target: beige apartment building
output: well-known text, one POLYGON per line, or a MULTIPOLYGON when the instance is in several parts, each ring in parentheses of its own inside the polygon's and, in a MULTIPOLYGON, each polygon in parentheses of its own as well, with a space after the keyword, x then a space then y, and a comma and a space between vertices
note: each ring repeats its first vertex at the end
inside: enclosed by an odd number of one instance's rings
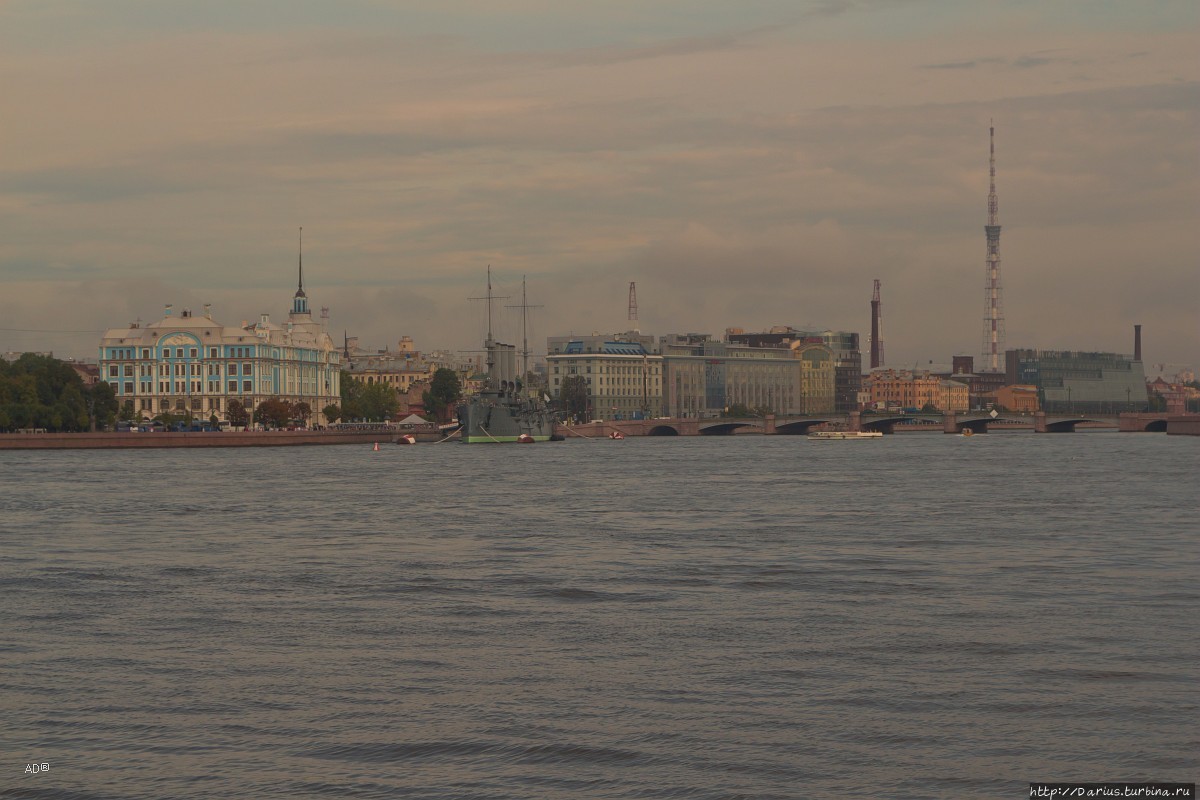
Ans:
POLYGON ((548 337, 547 343, 548 393, 556 399, 560 398, 562 383, 567 377, 577 375, 585 379, 588 389, 589 417, 593 419, 618 420, 649 418, 663 416, 663 357, 653 351, 653 338, 634 331, 622 334, 548 337))
POLYGON ((929 405, 941 412, 959 413, 970 409, 969 388, 967 384, 959 381, 943 379, 926 371, 917 373, 887 369, 874 371, 864 380, 869 406, 881 410, 923 409, 929 405))
POLYGON ((735 405, 782 415, 828 414, 834 410, 836 365, 831 348, 820 341, 794 341, 775 346, 754 346, 713 341, 708 334, 670 334, 659 339, 665 373, 664 401, 668 415, 683 417, 714 417, 735 405))

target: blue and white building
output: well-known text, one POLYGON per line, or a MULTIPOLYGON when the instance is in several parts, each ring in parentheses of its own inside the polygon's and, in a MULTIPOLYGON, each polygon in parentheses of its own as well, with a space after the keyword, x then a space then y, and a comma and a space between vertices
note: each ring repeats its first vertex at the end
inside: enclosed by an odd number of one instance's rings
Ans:
POLYGON ((127 328, 106 330, 99 349, 100 377, 112 385, 121 406, 129 401, 144 420, 165 412, 180 415, 190 412, 194 417, 226 419, 231 401, 238 401, 249 411, 268 398, 307 403, 312 410, 311 423, 326 424, 321 410, 331 404, 340 404, 340 353, 322 322, 313 319, 303 287, 301 270, 299 285, 285 323, 273 323, 266 313, 255 323, 230 328, 213 319, 209 305, 200 316, 185 308, 177 316, 169 304, 162 319, 143 326, 135 322, 127 328))

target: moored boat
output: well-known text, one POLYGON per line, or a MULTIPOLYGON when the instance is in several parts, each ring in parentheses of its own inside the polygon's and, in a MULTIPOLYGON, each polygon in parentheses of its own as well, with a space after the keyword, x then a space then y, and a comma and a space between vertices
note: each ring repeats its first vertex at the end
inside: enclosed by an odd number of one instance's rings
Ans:
POLYGON ((485 344, 487 371, 483 388, 468 398, 457 409, 461 427, 461 442, 466 443, 544 442, 550 440, 554 424, 554 414, 548 407, 545 398, 525 390, 520 379, 516 376, 515 351, 513 346, 499 343, 493 337, 491 319, 492 288, 489 268, 486 300, 488 304, 488 332, 485 344))
POLYGON ((876 431, 818 431, 808 434, 808 439, 821 440, 848 440, 871 439, 882 438, 883 433, 876 431))

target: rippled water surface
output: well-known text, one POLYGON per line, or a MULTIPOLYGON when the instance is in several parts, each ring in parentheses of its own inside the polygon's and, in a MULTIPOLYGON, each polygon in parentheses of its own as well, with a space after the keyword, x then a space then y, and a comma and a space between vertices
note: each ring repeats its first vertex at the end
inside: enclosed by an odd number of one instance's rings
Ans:
POLYGON ((700 437, 507 446, 422 445, 123 452, 0 452, 0 797, 88 800, 103 798, 898 798, 1025 797, 1029 781, 1195 780, 1200 762, 1197 620, 1200 616, 1200 440, 1158 434, 907 434, 860 442, 813 442, 800 437, 700 437), (47 773, 23 774, 28 763, 50 764, 47 773))

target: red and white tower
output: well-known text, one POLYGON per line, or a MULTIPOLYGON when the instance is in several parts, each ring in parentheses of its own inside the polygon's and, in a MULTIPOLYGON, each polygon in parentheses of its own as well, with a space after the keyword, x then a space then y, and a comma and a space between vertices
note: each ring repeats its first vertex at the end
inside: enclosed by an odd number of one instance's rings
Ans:
POLYGON ((984 371, 997 372, 1004 370, 1004 324, 1000 270, 1000 257, 999 248, 1001 227, 998 220, 998 203, 995 180, 996 176, 994 138, 994 124, 990 128, 990 156, 989 160, 990 188, 988 198, 988 218, 985 227, 987 246, 985 294, 985 313, 983 331, 983 349, 984 371))

